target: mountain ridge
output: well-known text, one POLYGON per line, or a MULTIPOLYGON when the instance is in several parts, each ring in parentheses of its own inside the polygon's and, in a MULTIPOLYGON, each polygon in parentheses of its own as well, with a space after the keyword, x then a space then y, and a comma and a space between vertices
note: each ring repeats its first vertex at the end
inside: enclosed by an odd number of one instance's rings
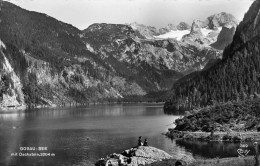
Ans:
POLYGON ((256 0, 245 15, 244 19, 238 26, 231 44, 224 50, 223 59, 212 66, 207 70, 201 72, 194 76, 187 79, 182 79, 174 84, 171 93, 173 94, 170 100, 165 103, 165 111, 169 113, 180 110, 187 110, 211 104, 212 101, 225 102, 232 100, 243 100, 246 98, 250 98, 251 96, 260 92, 259 81, 259 42, 259 20, 258 14, 260 10, 260 5, 259 0, 256 0))
MULTIPOLYGON (((56 106, 68 104, 98 102, 123 101, 131 101, 156 100, 153 98, 145 98, 151 94, 160 93, 169 90, 173 83, 185 75, 198 70, 202 70, 210 60, 220 58, 222 52, 210 47, 202 47, 180 42, 174 39, 147 39, 145 35, 128 25, 99 23, 93 24, 86 29, 82 31, 68 24, 64 23, 44 14, 28 11, 14 5, 8 2, 1 2, 2 6, 0 13, 0 37, 6 47, 3 51, 13 70, 20 80, 22 87, 22 91, 13 89, 12 85, 15 80, 11 75, 2 74, 1 81, 6 82, 0 89, 3 90, 2 97, 8 93, 6 89, 11 88, 9 91, 13 91, 12 96, 24 95, 24 103, 29 107, 34 107, 38 105, 47 105, 56 106)), ((2 106, 6 108, 18 106, 10 104, 10 106, 2 106)), ((184 22, 182 28, 188 28, 184 22)), ((152 27, 147 27, 151 30, 156 30, 152 27)), ((3 68, 0 72, 6 73, 3 68)), ((5 60, 1 60, 0 63, 3 64, 5 60)))

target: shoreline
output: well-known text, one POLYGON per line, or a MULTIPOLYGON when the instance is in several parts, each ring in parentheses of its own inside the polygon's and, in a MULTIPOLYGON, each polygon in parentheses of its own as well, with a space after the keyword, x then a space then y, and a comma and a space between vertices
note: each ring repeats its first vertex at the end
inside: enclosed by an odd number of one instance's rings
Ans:
POLYGON ((214 141, 219 142, 223 141, 230 142, 243 142, 241 141, 250 142, 259 141, 260 139, 260 132, 255 131, 237 132, 234 131, 230 132, 214 132, 213 134, 210 132, 197 132, 181 131, 175 130, 171 128, 169 128, 167 133, 163 134, 166 135, 168 138, 173 139, 179 139, 190 140, 209 141, 214 141))
POLYGON ((173 156, 162 150, 151 146, 138 146, 124 151, 120 154, 116 154, 116 153, 111 154, 105 158, 98 159, 94 166, 108 166, 106 165, 117 166, 125 165, 132 166, 147 165, 152 164, 158 162, 162 162, 165 160, 169 160, 175 165, 176 162, 178 162, 182 164, 182 165, 186 165, 195 161, 195 159, 191 157, 183 155, 177 155, 173 156))
POLYGON ((153 101, 155 102, 103 102, 105 103, 99 102, 93 102, 86 104, 71 104, 73 105, 68 104, 64 106, 60 105, 54 105, 56 104, 50 105, 38 105, 35 107, 31 108, 27 106, 25 107, 15 107, 1 109, 0 107, 0 114, 11 113, 23 112, 28 111, 36 110, 44 108, 52 109, 65 108, 80 108, 88 106, 98 105, 102 105, 119 104, 150 104, 154 104, 163 105, 164 102, 159 102, 153 101))
POLYGON ((255 156, 237 157, 220 158, 208 159, 201 159, 195 160, 194 158, 190 158, 185 156, 179 157, 181 156, 174 156, 170 155, 164 151, 150 146, 141 146, 137 147, 126 150, 120 154, 113 153, 105 158, 102 158, 96 161, 95 166, 105 166, 109 165, 114 166, 126 165, 131 166, 137 166, 141 165, 150 166, 173 166, 177 164, 178 163, 182 165, 183 166, 254 166, 256 161, 255 160, 255 156))

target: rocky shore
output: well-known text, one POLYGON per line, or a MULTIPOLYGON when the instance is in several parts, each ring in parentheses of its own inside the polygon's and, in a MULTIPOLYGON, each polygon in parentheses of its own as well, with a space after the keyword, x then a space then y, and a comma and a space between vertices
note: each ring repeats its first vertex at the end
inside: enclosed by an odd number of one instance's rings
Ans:
POLYGON ((128 149, 130 150, 125 150, 123 153, 119 154, 114 153, 109 156, 108 157, 99 159, 95 164, 95 166, 151 166, 177 166, 175 165, 182 166, 254 166, 255 162, 255 158, 254 156, 250 156, 241 158, 237 157, 227 158, 218 158, 203 160, 196 160, 192 158, 185 156, 172 156, 165 152, 159 149, 149 146, 139 146, 139 147, 128 149))
POLYGON ((140 146, 138 147, 137 147, 126 150, 120 154, 113 153, 106 158, 102 158, 98 160, 95 164, 95 166, 119 166, 123 165, 132 166, 146 165, 151 164, 157 162, 161 162, 164 160, 170 160, 173 165, 177 162, 181 163, 183 165, 188 165, 186 164, 191 163, 195 160, 193 158, 185 156, 172 156, 165 152, 165 151, 149 146, 140 146))

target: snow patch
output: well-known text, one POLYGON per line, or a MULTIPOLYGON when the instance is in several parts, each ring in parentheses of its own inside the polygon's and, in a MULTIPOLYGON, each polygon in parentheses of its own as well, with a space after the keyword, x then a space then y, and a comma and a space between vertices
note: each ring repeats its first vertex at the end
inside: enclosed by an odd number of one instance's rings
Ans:
POLYGON ((157 39, 162 39, 175 38, 177 40, 181 40, 183 36, 189 34, 190 32, 190 30, 171 30, 171 31, 165 34, 157 36, 153 36, 157 39))

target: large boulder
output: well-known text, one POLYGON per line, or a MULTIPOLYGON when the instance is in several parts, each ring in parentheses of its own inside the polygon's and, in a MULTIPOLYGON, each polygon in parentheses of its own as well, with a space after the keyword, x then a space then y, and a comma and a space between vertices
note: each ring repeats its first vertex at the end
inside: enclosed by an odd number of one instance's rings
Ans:
POLYGON ((161 161, 164 159, 172 159, 173 157, 164 151, 150 146, 138 146, 140 147, 130 149, 125 151, 121 154, 113 154, 109 157, 105 159, 101 159, 97 161, 95 165, 98 166, 105 166, 111 164, 109 165, 116 166, 123 165, 134 166, 150 164, 157 161, 161 161))

